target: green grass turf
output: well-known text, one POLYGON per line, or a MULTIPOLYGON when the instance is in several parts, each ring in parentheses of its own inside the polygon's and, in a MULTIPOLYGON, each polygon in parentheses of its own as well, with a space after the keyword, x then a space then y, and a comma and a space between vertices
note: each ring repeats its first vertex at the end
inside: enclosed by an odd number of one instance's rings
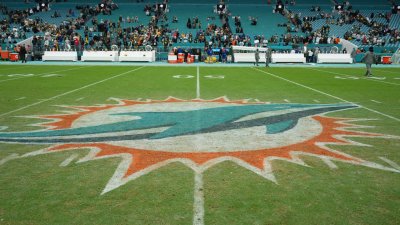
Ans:
MULTIPOLYGON (((78 153, 80 158, 87 154, 88 150, 79 150, 56 153, 12 160, 0 165, 0 224, 191 224, 193 219, 194 172, 180 163, 169 164, 103 195, 100 194, 120 162, 119 158, 105 159, 59 167, 60 163, 74 153, 78 153)), ((204 172, 205 224, 398 224, 400 220, 400 174, 345 163, 337 162, 338 169, 331 170, 319 159, 311 157, 302 157, 310 167, 305 167, 282 161, 273 161, 273 167, 278 183, 277 185, 232 162, 223 162, 204 172)), ((196 99, 196 67, 189 67, 73 66, 23 66, 1 65, 0 73, 0 126, 8 126, 8 131, 34 130, 38 127, 27 126, 42 120, 20 116, 58 114, 62 109, 58 105, 82 105, 111 104, 116 103, 109 97, 125 99, 165 99, 169 96, 185 99, 196 99), (176 79, 174 75, 193 75, 188 79, 176 79), (35 74, 29 77, 9 76, 11 74, 35 74), (47 74, 58 74, 51 77, 42 77, 47 74), (124 72, 138 70, 118 76, 124 72)), ((355 123, 375 127, 361 130, 400 136, 399 122, 382 114, 400 119, 400 78, 400 69, 383 68, 374 70, 374 75, 387 78, 383 80, 364 79, 364 68, 261 68, 257 69, 241 67, 230 68, 200 67, 200 98, 209 99, 225 96, 232 100, 247 99, 278 103, 289 101, 293 103, 337 103, 342 101, 272 76, 268 73, 380 112, 380 114, 361 108, 332 113, 328 116, 375 119, 355 123), (207 78, 208 75, 223 75, 224 79, 207 78)), ((373 147, 355 146, 330 146, 336 150, 366 160, 390 166, 377 157, 385 157, 400 164, 400 139, 350 138, 373 147)), ((25 145, 0 143, 0 160, 14 153, 20 155, 47 147, 49 145, 25 145)))

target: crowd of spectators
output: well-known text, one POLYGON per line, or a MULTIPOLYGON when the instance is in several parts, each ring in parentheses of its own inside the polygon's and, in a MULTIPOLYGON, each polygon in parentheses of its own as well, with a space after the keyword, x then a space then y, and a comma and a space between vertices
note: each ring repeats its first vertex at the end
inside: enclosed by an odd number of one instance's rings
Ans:
MULTIPOLYGON (((384 45, 388 42, 393 43, 400 41, 400 35, 398 29, 392 29, 387 25, 391 18, 391 13, 378 13, 364 16, 358 11, 352 9, 351 5, 346 3, 345 9, 339 12, 326 13, 319 6, 313 6, 310 10, 315 12, 315 16, 304 16, 286 9, 281 14, 288 19, 288 23, 277 25, 286 27, 287 32, 280 35, 276 34, 269 37, 262 35, 248 36, 243 29, 240 15, 232 16, 227 8, 222 12, 216 12, 216 17, 220 19, 220 23, 212 16, 207 18, 207 25, 203 26, 200 19, 196 16, 187 19, 186 26, 189 31, 185 32, 170 29, 168 25, 168 10, 159 8, 158 4, 148 4, 144 6, 142 15, 120 16, 116 20, 108 19, 98 19, 100 15, 110 15, 119 7, 111 0, 101 0, 97 5, 77 5, 75 9, 70 9, 64 16, 55 10, 52 17, 68 17, 60 25, 50 24, 38 17, 33 19, 34 14, 42 10, 49 10, 49 6, 45 8, 18 10, 10 10, 5 6, 0 5, 0 9, 3 14, 7 15, 7 19, 0 21, 1 29, 0 43, 15 44, 17 39, 23 39, 28 38, 26 34, 31 32, 35 34, 32 51, 36 46, 43 46, 43 50, 110 50, 116 47, 120 49, 138 49, 144 46, 163 47, 166 52, 173 43, 201 43, 206 48, 228 48, 233 45, 248 46, 265 46, 272 43, 297 44, 309 43, 330 44, 337 44, 339 39, 335 36, 330 36, 330 26, 335 25, 353 24, 353 29, 345 33, 344 38, 350 40, 359 40, 363 44, 384 45), (325 20, 326 24, 319 29, 313 29, 312 23, 317 20, 325 20), (376 22, 375 18, 383 18, 388 22, 385 24, 376 22), (360 24, 369 28, 369 33, 363 33, 360 24), (230 18, 234 20, 235 30, 231 29, 229 22, 230 18), (149 17, 149 24, 141 23, 143 17, 149 17), (388 41, 383 37, 390 35, 388 41)), ((249 19, 253 25, 257 25, 257 17, 250 17, 249 19)), ((172 16, 172 23, 178 22, 177 14, 172 16)), ((296 3, 287 1, 283 3, 289 5, 296 3)), ((168 4, 165 0, 162 4, 168 4)))

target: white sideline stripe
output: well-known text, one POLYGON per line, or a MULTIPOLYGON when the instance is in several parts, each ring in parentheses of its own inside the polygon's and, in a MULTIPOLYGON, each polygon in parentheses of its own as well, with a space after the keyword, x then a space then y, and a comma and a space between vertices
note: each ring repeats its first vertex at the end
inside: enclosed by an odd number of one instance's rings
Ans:
POLYGON ((81 90, 98 84, 124 75, 138 70, 142 68, 144 66, 137 68, 120 74, 104 79, 88 85, 63 93, 35 103, 10 111, 2 114, 0 114, 0 117, 2 117, 9 114, 23 110, 40 104, 57 98, 60 97, 76 92, 81 90))
MULTIPOLYGON (((64 70, 63 70, 48 72, 43 73, 32 76, 26 76, 14 78, 4 80, 0 80, 0 83, 4 82, 9 81, 25 78, 30 77, 34 77, 43 75, 56 73, 59 72, 63 72, 67 71, 74 70, 82 68, 89 68, 87 67, 84 66, 80 67, 70 69, 64 70)), ((90 65, 89 67, 91 67, 90 65)))
POLYGON ((71 162, 79 156, 78 154, 72 154, 71 156, 66 159, 58 166, 63 167, 64 167, 68 166, 71 162))
POLYGON ((194 204, 193 208, 194 212, 193 221, 193 225, 204 225, 204 200, 203 181, 203 176, 202 172, 195 172, 195 176, 194 195, 194 204))
POLYGON ((379 157, 379 158, 387 163, 395 169, 400 170, 400 166, 396 163, 384 157, 379 157))
MULTIPOLYGON (((383 83, 388 84, 399 86, 400 86, 400 84, 396 83, 389 82, 385 81, 377 80, 378 79, 373 79, 362 77, 358 77, 361 79, 366 80, 379 82, 383 83)), ((321 70, 313 68, 307 68, 307 69, 323 72, 337 75, 348 76, 355 76, 353 75, 338 73, 330 71, 321 70)))
POLYGON ((6 162, 11 160, 16 159, 20 156, 19 155, 15 153, 14 153, 12 154, 11 154, 8 156, 0 160, 0 165, 2 165, 6 163, 6 162))
POLYGON ((199 66, 197 66, 197 78, 196 93, 196 98, 198 98, 199 100, 200 96, 200 73, 199 66))
POLYGON ((383 103, 375 100, 372 100, 370 101, 380 104, 383 103))
POLYGON ((274 77, 288 82, 296 85, 313 91, 319 93, 333 98, 344 102, 351 103, 367 110, 375 113, 392 119, 398 121, 400 121, 400 119, 383 113, 355 103, 344 99, 327 93, 310 87, 304 85, 287 79, 281 77, 276 75, 256 68, 251 68, 258 71, 269 75, 274 77))

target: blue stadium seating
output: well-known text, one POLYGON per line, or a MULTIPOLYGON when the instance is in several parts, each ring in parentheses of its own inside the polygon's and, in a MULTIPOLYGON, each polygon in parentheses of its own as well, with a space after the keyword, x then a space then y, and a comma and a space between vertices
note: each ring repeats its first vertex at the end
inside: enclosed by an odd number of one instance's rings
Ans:
MULTIPOLYGON (((240 16, 244 33, 252 38, 256 35, 262 35, 269 37, 276 34, 279 36, 286 33, 286 29, 277 25, 289 22, 286 18, 279 14, 272 13, 275 4, 268 5, 265 0, 230 0, 228 6, 232 16, 240 16), (258 18, 258 25, 250 25, 249 16, 258 18)), ((218 0, 204 0, 200 2, 197 0, 169 0, 169 28, 173 30, 178 30, 182 33, 191 33, 195 35, 197 29, 187 29, 186 22, 188 18, 198 17, 202 24, 204 30, 209 22, 221 26, 221 22, 213 11, 214 6, 217 4, 218 0), (178 23, 171 23, 172 18, 175 14, 178 18, 178 23), (215 16, 215 20, 206 20, 215 16)), ((160 2, 155 0, 148 0, 139 3, 135 0, 114 0, 120 7, 109 15, 97 15, 98 20, 111 20, 116 22, 121 15, 124 19, 128 17, 139 16, 139 24, 135 24, 123 22, 121 27, 134 26, 141 24, 147 25, 151 17, 145 16, 143 9, 146 4, 160 2)), ((69 0, 66 2, 59 0, 51 4, 51 11, 38 13, 29 17, 34 20, 37 16, 50 23, 59 24, 66 20, 71 19, 71 17, 66 17, 68 11, 71 7, 75 12, 76 17, 80 14, 75 8, 76 4, 91 5, 99 4, 99 0, 69 0), (60 12, 61 17, 53 18, 54 11, 60 12)), ((380 23, 386 23, 385 18, 378 18, 377 14, 381 12, 387 12, 391 9, 387 1, 365 0, 350 0, 355 9, 359 9, 362 15, 367 16, 374 12, 375 15, 374 20, 380 23)), ((318 12, 311 12, 310 7, 316 5, 320 6, 323 11, 331 13, 334 5, 331 0, 297 0, 295 5, 287 7, 293 12, 302 14, 300 16, 315 16, 318 12)), ((345 24, 341 26, 330 24, 330 36, 336 36, 343 37, 346 31, 351 30, 354 25, 360 25, 362 33, 368 33, 369 27, 356 21, 354 24, 345 24)), ((24 0, 5 0, 1 2, 12 9, 24 9, 29 7, 33 7, 37 4, 32 0, 28 3, 24 3, 24 0)), ((392 28, 400 29, 400 15, 393 15, 389 25, 392 28)), ((312 22, 313 29, 316 30, 327 24, 325 19, 320 19, 312 22)), ((386 44, 384 47, 399 47, 400 43, 389 43, 389 37, 385 36, 386 44)), ((230 17, 230 25, 233 31, 235 30, 233 19, 230 17)), ((356 40, 352 40, 353 43, 362 46, 361 42, 356 40)), ((300 35, 306 35, 300 32, 293 34, 300 35)), ((5 17, 5 15, 0 15, 0 19, 5 17)), ((178 43, 183 46, 186 43, 178 43)), ((79 33, 83 34, 82 29, 79 33)))

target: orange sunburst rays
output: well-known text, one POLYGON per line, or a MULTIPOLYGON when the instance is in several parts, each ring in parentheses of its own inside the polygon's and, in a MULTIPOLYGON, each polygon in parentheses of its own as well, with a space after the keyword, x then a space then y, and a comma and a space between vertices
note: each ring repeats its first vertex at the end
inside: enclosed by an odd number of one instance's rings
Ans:
MULTIPOLYGON (((355 125, 348 123, 356 120, 341 118, 334 118, 318 115, 311 118, 321 124, 322 131, 313 137, 300 142, 278 147, 255 149, 251 149, 240 151, 206 152, 197 152, 189 147, 187 151, 179 152, 146 149, 116 145, 112 143, 73 143, 56 145, 41 151, 39 154, 68 150, 83 149, 91 149, 88 155, 77 162, 82 162, 113 157, 120 157, 122 161, 102 193, 110 191, 130 181, 172 162, 180 162, 192 168, 195 172, 200 173, 217 164, 224 161, 231 161, 252 171, 263 177, 276 183, 276 181, 271 164, 272 160, 284 160, 301 165, 307 166, 299 156, 306 155, 320 158, 331 167, 335 167, 334 160, 394 172, 400 172, 398 170, 352 156, 332 149, 328 145, 352 145, 367 146, 360 143, 349 140, 348 137, 389 137, 385 135, 367 132, 354 131, 353 128, 362 128, 363 126, 355 125)), ((40 116, 40 118, 51 119, 51 122, 42 123, 41 125, 53 130, 69 128, 80 118, 86 115, 104 110, 120 107, 133 106, 146 104, 195 102, 202 103, 247 104, 247 100, 231 101, 224 97, 211 100, 196 99, 192 100, 184 100, 171 97, 161 101, 149 100, 144 101, 118 100, 119 104, 114 104, 84 107, 80 106, 67 106, 78 111, 73 113, 60 115, 40 116)))

